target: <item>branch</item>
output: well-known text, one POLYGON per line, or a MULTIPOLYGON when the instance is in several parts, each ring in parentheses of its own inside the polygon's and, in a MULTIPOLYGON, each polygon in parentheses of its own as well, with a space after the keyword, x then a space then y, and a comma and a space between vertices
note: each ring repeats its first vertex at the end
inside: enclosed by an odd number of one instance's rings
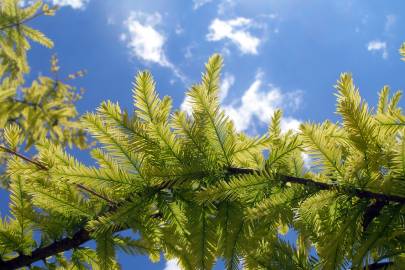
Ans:
MULTIPOLYGON (((62 252, 77 248, 81 245, 93 239, 91 235, 92 232, 86 229, 84 224, 72 237, 67 237, 57 241, 47 246, 38 248, 32 251, 31 255, 20 255, 10 260, 0 262, 0 269, 14 269, 30 265, 35 262, 39 261, 62 252)), ((405 198, 393 195, 388 195, 362 190, 357 188, 351 189, 340 187, 335 184, 324 183, 315 181, 315 180, 284 175, 279 175, 279 179, 283 182, 288 183, 293 183, 316 187, 320 190, 340 190, 346 193, 350 193, 360 198, 375 199, 390 202, 405 204, 405 198)), ((263 174, 263 172, 254 169, 230 167, 226 169, 229 176, 235 175, 252 174, 263 174)), ((3 146, 2 149, 38 166, 40 169, 48 170, 45 166, 3 146)), ((168 182, 157 186, 151 186, 157 192, 174 186, 175 182, 169 180, 168 182)), ((374 269, 382 269, 392 264, 392 262, 386 262, 382 263, 374 263, 367 266, 369 270, 374 269)), ((116 204, 95 219, 98 219, 104 215, 114 213, 118 208, 128 201, 124 200, 122 203, 116 204)), ((101 195, 91 190, 84 187, 85 190, 98 197, 108 200, 101 195)), ((111 232, 114 233, 119 232, 128 228, 129 227, 119 227, 111 232)), ((158 218, 162 216, 158 213, 150 216, 152 218, 158 218)), ((110 199, 109 202, 114 203, 110 199)))
POLYGON ((25 100, 15 99, 14 99, 11 101, 18 103, 24 104, 25 105, 30 106, 34 108, 40 107, 41 105, 39 103, 29 102, 25 100))
MULTIPOLYGON (((48 168, 43 164, 20 153, 16 151, 1 145, 0 146, 0 150, 2 150, 5 152, 9 153, 18 157, 36 166, 40 169, 43 170, 48 171, 48 168)), ((88 188, 81 184, 75 184, 76 187, 89 193, 105 201, 112 207, 116 207, 116 203, 114 202, 108 198, 98 193, 93 190, 88 188)))
POLYGON ((4 151, 5 152, 9 153, 18 157, 24 160, 37 166, 39 169, 44 170, 48 170, 48 168, 46 166, 39 162, 28 157, 23 155, 24 154, 19 153, 16 151, 12 149, 6 147, 2 145, 0 145, 0 149, 4 151))
POLYGON ((44 247, 35 249, 30 255, 19 255, 19 256, 7 261, 0 262, 0 269, 17 269, 26 266, 28 266, 35 262, 57 254, 61 252, 75 248, 88 241, 91 239, 90 234, 86 229, 82 229, 77 232, 71 237, 64 238, 49 245, 44 247))
POLYGON ((42 11, 28 18, 22 20, 22 21, 10 23, 11 24, 5 25, 0 27, 0 31, 3 31, 9 28, 11 28, 19 26, 32 20, 40 16, 45 14, 47 12, 42 11))
POLYGON ((371 270, 386 269, 394 263, 390 262, 377 262, 375 263, 374 263, 367 265, 363 267, 363 270, 371 270))
MULTIPOLYGON (((405 206, 405 198, 400 196, 394 195, 389 195, 366 190, 354 187, 348 187, 340 186, 336 184, 325 183, 316 181, 311 179, 301 178, 292 176, 284 175, 278 175, 280 181, 287 183, 295 183, 318 188, 320 190, 335 190, 340 191, 347 194, 352 194, 358 198, 375 199, 379 201, 388 202, 394 202, 405 206)), ((259 175, 263 174, 262 171, 257 170, 248 168, 239 168, 229 167, 227 169, 228 175, 233 176, 231 175, 250 174, 250 175, 255 174, 259 175)))

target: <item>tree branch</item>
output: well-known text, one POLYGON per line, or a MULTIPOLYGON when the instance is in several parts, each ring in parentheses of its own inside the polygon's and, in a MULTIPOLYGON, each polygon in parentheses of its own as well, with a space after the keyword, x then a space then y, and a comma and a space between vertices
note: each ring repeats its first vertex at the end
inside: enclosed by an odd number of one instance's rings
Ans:
POLYGON ((375 263, 374 263, 367 265, 363 267, 363 270, 371 270, 386 269, 394 263, 390 262, 377 262, 375 263))
POLYGON ((36 18, 45 14, 45 12, 43 11, 41 11, 32 16, 28 18, 26 18, 21 21, 11 23, 7 25, 1 26, 0 27, 0 31, 3 31, 9 28, 11 28, 19 26, 32 20, 36 18))
MULTIPOLYGON (((38 248, 32 251, 31 255, 20 255, 8 261, 0 261, 0 269, 14 269, 30 265, 35 262, 39 261, 62 252, 76 248, 88 241, 92 240, 91 232, 83 226, 71 237, 67 237, 54 242, 47 246, 38 248)), ((341 187, 335 184, 324 183, 309 179, 285 175, 278 175, 280 181, 287 183, 293 183, 316 187, 320 190, 335 190, 342 191, 346 193, 350 193, 359 198, 375 199, 383 201, 405 204, 405 198, 399 196, 382 194, 355 188, 350 189, 341 187)), ((264 173, 258 170, 247 168, 238 168, 230 167, 226 169, 229 176, 252 174, 256 174, 260 175, 264 173)), ((106 214, 113 213, 123 204, 128 201, 125 200, 119 204, 115 203, 99 194, 78 184, 76 185, 94 195, 106 200, 114 205, 96 219, 98 219, 106 214)), ((25 156, 3 146, 0 146, 4 151, 15 155, 35 165, 44 170, 49 170, 44 165, 25 156)), ((367 269, 382 269, 393 263, 391 262, 375 263, 369 265, 367 269)), ((171 187, 176 183, 172 181, 168 181, 169 183, 153 187, 155 191, 159 191, 163 189, 171 187)), ((127 229, 127 227, 119 227, 111 233, 115 233, 127 229)), ((151 216, 151 218, 157 218, 161 217, 159 213, 151 216)))
POLYGON ((48 168, 46 166, 39 162, 28 157, 23 155, 24 154, 19 153, 16 151, 12 149, 6 147, 2 145, 0 145, 0 149, 4 151, 5 152, 9 153, 18 157, 24 160, 37 166, 39 169, 44 170, 48 170, 48 168))
MULTIPOLYGON (((320 182, 310 179, 296 177, 292 176, 284 175, 278 175, 280 181, 287 183, 295 183, 318 188, 320 190, 336 190, 348 194, 352 194, 359 198, 374 199, 385 202, 394 202, 405 206, 405 198, 400 196, 384 194, 366 190, 354 187, 345 187, 334 184, 320 182)), ((231 175, 245 174, 253 175, 251 174, 263 175, 262 171, 257 170, 248 168, 239 168, 229 167, 227 169, 228 175, 233 176, 231 175)))
MULTIPOLYGON (((6 152, 16 156, 38 167, 39 169, 47 171, 48 169, 45 165, 20 153, 16 151, 1 145, 0 144, 0 149, 6 152)), ((108 198, 100 194, 89 188, 88 188, 81 184, 75 184, 76 187, 89 193, 105 201, 112 207, 116 207, 116 203, 114 202, 108 198)))
POLYGON ((17 269, 26 266, 28 266, 35 262, 39 261, 48 257, 53 256, 61 252, 75 248, 88 241, 91 240, 90 233, 85 229, 81 229, 72 236, 73 237, 68 237, 55 242, 47 246, 40 248, 35 249, 30 255, 19 255, 19 256, 7 261, 0 262, 0 269, 17 269))

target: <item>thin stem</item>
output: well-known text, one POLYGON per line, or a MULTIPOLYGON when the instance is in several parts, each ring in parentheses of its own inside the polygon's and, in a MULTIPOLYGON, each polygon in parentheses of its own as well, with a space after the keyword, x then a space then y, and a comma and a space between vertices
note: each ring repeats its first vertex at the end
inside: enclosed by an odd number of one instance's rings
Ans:
MULTIPOLYGON (((12 154, 24 160, 37 166, 39 169, 48 171, 48 168, 46 166, 39 162, 30 158, 29 158, 22 154, 16 151, 1 145, 0 144, 0 149, 4 151, 5 152, 12 154)), ((108 198, 100 194, 89 188, 88 188, 81 184, 75 184, 76 187, 89 193, 99 198, 100 198, 109 203, 110 206, 114 208, 117 204, 108 198)))
POLYGON ((0 145, 0 149, 4 151, 5 152, 9 153, 18 157, 24 160, 37 166, 39 169, 44 170, 48 170, 48 168, 44 165, 41 163, 26 156, 2 145, 0 145))
POLYGON ((83 190, 103 200, 109 203, 110 206, 115 207, 117 203, 104 196, 98 193, 93 190, 88 188, 81 184, 75 184, 78 188, 83 190))

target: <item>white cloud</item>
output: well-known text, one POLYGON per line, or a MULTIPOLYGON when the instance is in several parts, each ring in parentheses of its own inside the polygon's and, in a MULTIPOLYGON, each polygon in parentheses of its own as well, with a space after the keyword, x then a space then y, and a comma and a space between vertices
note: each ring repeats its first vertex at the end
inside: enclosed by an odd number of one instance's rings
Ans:
MULTIPOLYGON (((257 126, 268 124, 277 108, 288 109, 294 111, 300 107, 302 100, 302 91, 296 91, 284 93, 281 89, 269 84, 266 86, 268 90, 263 90, 263 73, 259 71, 256 74, 255 80, 243 94, 241 98, 223 106, 224 111, 234 123, 236 130, 241 131, 245 131, 249 128, 252 134, 257 130, 257 126)), ((281 127, 283 133, 289 130, 298 131, 301 121, 295 118, 288 116, 290 117, 283 117, 281 121, 281 127)), ((225 74, 224 78, 221 83, 221 88, 220 96, 222 102, 227 95, 230 88, 234 83, 235 79, 233 75, 229 74, 225 74)), ((192 108, 188 95, 184 100, 179 108, 191 116, 192 108)))
POLYGON ((370 41, 367 45, 367 50, 373 52, 381 52, 383 59, 387 59, 388 57, 387 44, 388 43, 377 40, 372 40, 374 41, 370 41))
MULTIPOLYGON (((155 28, 160 24, 162 19, 161 15, 158 13, 149 14, 141 12, 132 12, 128 19, 124 23, 128 33, 125 34, 127 45, 131 50, 131 53, 136 57, 146 62, 154 63, 164 67, 170 68, 176 76, 184 82, 186 79, 182 72, 169 61, 164 51, 164 47, 166 40, 165 36, 155 28)), ((123 36, 124 37, 121 33, 121 41, 123 36)))
POLYGON ((172 259, 167 261, 166 260, 166 264, 164 270, 181 270, 181 269, 178 265, 178 261, 176 259, 172 259))
POLYGON ((257 49, 260 44, 260 39, 252 35, 248 30, 250 27, 254 26, 254 22, 252 20, 242 17, 238 17, 231 20, 222 20, 217 18, 212 21, 209 27, 209 32, 206 37, 208 41, 219 41, 224 39, 228 39, 237 46, 242 53, 247 54, 256 54, 258 53, 257 49))
MULTIPOLYGON (((254 81, 239 100, 228 105, 224 106, 225 113, 234 121, 235 128, 240 131, 244 131, 250 128, 254 128, 254 120, 258 120, 259 124, 267 124, 270 120, 275 110, 278 108, 286 109, 286 108, 294 110, 298 108, 302 99, 302 92, 298 91, 290 92, 285 94, 280 89, 271 84, 267 85, 268 89, 263 91, 263 73, 258 72, 254 81)), ((297 130, 300 123, 300 121, 291 117, 282 119, 282 127, 283 131, 290 129, 297 130)))
POLYGON ((64 6, 69 6, 73 8, 74 9, 83 9, 85 6, 89 1, 90 0, 51 0, 53 1, 48 1, 55 5, 64 6))
POLYGON ((312 160, 309 154, 305 153, 301 153, 301 156, 303 160, 305 169, 311 169, 312 165, 312 160))
POLYGON ((132 49, 132 53, 137 57, 143 60, 152 62, 158 64, 162 66, 169 66, 170 64, 165 55, 163 47, 165 43, 165 37, 153 27, 161 21, 161 17, 159 13, 151 14, 152 15, 136 12, 138 13, 133 12, 130 16, 124 23, 129 33, 129 37, 128 46, 132 49))
POLYGON ((193 114, 192 113, 192 106, 191 101, 189 96, 186 96, 181 105, 180 104, 180 109, 185 112, 189 115, 193 114))
POLYGON ((234 84, 235 78, 232 74, 226 73, 225 73, 224 77, 221 82, 220 89, 220 101, 222 101, 227 97, 230 87, 234 84))
POLYGON ((281 124, 281 130, 282 132, 286 132, 289 130, 293 130, 291 131, 298 132, 299 130, 299 128, 302 122, 294 118, 290 117, 286 117, 282 119, 281 124))
POLYGON ((193 0, 193 10, 196 10, 205 5, 213 1, 211 0, 193 0))
MULTIPOLYGON (((47 0, 43 2, 48 2, 54 5, 57 5, 61 7, 65 6, 69 6, 74 9, 84 9, 89 0, 47 0)), ((20 6, 25 7, 28 5, 31 5, 37 1, 31 0, 20 0, 19 3, 20 6)))

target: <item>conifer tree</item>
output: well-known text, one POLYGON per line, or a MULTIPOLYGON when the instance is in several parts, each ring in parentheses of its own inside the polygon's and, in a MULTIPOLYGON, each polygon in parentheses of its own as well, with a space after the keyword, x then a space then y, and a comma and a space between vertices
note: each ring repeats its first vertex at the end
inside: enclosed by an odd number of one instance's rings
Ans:
MULTIPOLYGON (((173 109, 170 97, 159 98, 151 73, 143 71, 136 74, 133 92, 134 111, 130 114, 116 103, 105 100, 95 112, 86 114, 79 120, 74 104, 79 96, 74 89, 56 78, 41 77, 29 86, 24 88, 24 73, 29 71, 26 63, 27 37, 48 46, 52 43, 36 30, 20 31, 16 28, 30 29, 24 23, 40 14, 50 14, 55 10, 38 2, 24 9, 19 8, 16 0, 6 0, 2 6, 0 20, 1 69, 0 80, 1 141, 3 176, 2 187, 10 191, 10 213, 0 222, 0 269, 121 269, 116 257, 116 251, 137 255, 148 255, 153 262, 163 256, 167 259, 177 259, 181 269, 211 269, 217 259, 224 259, 227 269, 294 269, 401 269, 405 263, 405 145, 404 134, 405 116, 398 105, 402 92, 391 93, 388 86, 382 87, 376 109, 372 108, 361 97, 350 74, 342 73, 336 85, 338 122, 306 123, 301 125, 299 132, 281 132, 282 111, 275 111, 266 134, 254 137, 236 131, 232 122, 220 107, 219 87, 222 58, 214 54, 208 61, 200 83, 194 85, 186 92, 192 104, 192 114, 173 109), (97 146, 90 149, 95 165, 83 164, 65 150, 70 145, 87 148, 86 134, 91 135, 97 146), (290 230, 297 231, 296 243, 289 243, 280 236, 290 230), (311 157, 311 167, 305 166, 302 157, 303 152, 311 157), (132 230, 138 237, 122 236, 124 230, 132 230)), ((53 57, 51 67, 53 74, 58 72, 57 59, 53 57)))

